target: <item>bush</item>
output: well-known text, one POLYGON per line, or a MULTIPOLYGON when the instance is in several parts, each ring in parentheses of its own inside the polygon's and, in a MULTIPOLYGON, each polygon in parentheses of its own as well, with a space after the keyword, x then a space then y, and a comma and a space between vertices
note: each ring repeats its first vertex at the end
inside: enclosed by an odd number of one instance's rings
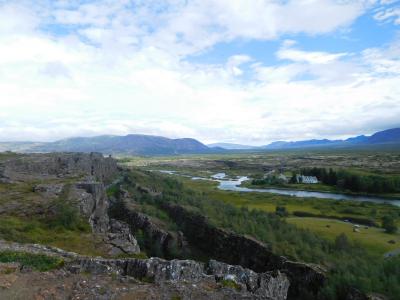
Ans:
POLYGON ((347 237, 344 233, 342 233, 336 237, 335 242, 335 249, 339 251, 345 251, 350 249, 351 245, 347 237))
POLYGON ((396 233, 398 228, 397 227, 395 223, 395 218, 391 216, 384 216, 382 220, 382 226, 385 230, 386 233, 390 233, 391 234, 396 233))
POLYGON ((281 216, 279 217, 284 217, 288 216, 288 212, 285 206, 277 206, 275 211, 276 215, 281 216))
POLYGON ((34 254, 25 252, 7 251, 2 251, 0 254, 0 263, 9 263, 13 262, 20 263, 23 265, 31 267, 38 271, 46 271, 57 268, 63 266, 64 262, 62 259, 45 255, 39 254, 34 254))
POLYGON ((50 221, 49 225, 53 227, 65 229, 70 230, 80 230, 85 231, 87 228, 87 222, 84 221, 80 215, 77 208, 70 203, 62 199, 57 199, 54 203, 54 216, 50 217, 50 221))

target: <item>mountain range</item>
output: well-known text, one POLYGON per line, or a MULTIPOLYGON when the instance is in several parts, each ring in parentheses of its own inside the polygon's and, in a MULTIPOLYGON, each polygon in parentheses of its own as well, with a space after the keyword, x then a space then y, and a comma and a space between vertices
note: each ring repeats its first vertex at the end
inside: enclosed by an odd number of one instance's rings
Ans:
POLYGON ((241 149, 245 150, 250 149, 256 150, 257 149, 273 150, 290 149, 320 148, 327 148, 325 147, 338 148, 365 147, 375 145, 400 145, 400 128, 394 128, 378 132, 370 136, 362 135, 342 140, 316 139, 297 141, 276 141, 264 146, 254 146, 223 143, 212 144, 207 146, 217 145, 222 148, 231 150, 235 149, 236 150, 241 149))
POLYGON ((369 147, 373 146, 378 147, 387 145, 400 146, 400 128, 394 128, 378 132, 370 136, 361 135, 343 140, 314 139, 299 141, 276 141, 264 146, 253 146, 225 143, 217 143, 206 145, 195 139, 189 138, 172 139, 159 136, 132 134, 124 136, 108 135, 104 135, 92 137, 82 137, 70 138, 52 142, 0 142, 0 151, 33 152, 100 152, 106 154, 147 155, 165 155, 188 154, 217 153, 230 151, 251 150, 273 150, 296 149, 325 148, 338 148, 369 147))
POLYGON ((100 152, 105 154, 148 155, 170 155, 196 153, 206 153, 211 151, 210 148, 196 140, 191 138, 173 139, 158 136, 134 134, 124 136, 106 135, 91 137, 79 137, 60 140, 55 142, 41 143, 22 142, 12 143, 0 143, 0 151, 35 152, 100 152))

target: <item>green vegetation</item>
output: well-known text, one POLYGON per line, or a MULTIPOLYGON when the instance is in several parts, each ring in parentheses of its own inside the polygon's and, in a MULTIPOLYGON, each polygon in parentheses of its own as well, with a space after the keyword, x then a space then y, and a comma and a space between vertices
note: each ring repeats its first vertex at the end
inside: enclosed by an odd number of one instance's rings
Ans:
POLYGON ((222 286, 225 287, 237 290, 241 290, 241 286, 234 281, 233 280, 229 280, 225 279, 226 280, 222 280, 221 283, 222 286))
POLYGON ((396 193, 400 192, 400 176, 394 176, 371 174, 365 174, 365 172, 358 172, 342 169, 337 170, 314 167, 312 168, 301 168, 301 174, 305 175, 316 176, 318 180, 325 184, 338 187, 339 189, 352 191, 353 192, 376 193, 396 193))
MULTIPOLYGON (((393 245, 387 242, 392 236, 383 232, 376 228, 362 229, 359 236, 355 233, 351 237, 352 227, 348 224, 343 222, 347 229, 326 226, 329 220, 323 219, 325 232, 333 231, 323 236, 318 232, 314 233, 305 226, 304 229, 297 227, 307 218, 300 218, 298 223, 291 221, 295 218, 287 218, 288 222, 276 214, 277 203, 270 208, 272 213, 247 207, 246 203, 254 204, 251 200, 245 198, 250 194, 230 193, 214 190, 213 185, 207 186, 207 182, 195 183, 191 182, 192 187, 197 185, 202 188, 196 190, 186 188, 187 181, 179 181, 169 176, 163 176, 158 174, 136 170, 130 176, 132 181, 138 177, 137 185, 143 182, 151 182, 151 189, 157 192, 152 196, 148 194, 139 201, 162 209, 162 202, 177 203, 207 216, 208 220, 216 226, 232 230, 238 233, 250 235, 266 243, 274 253, 286 256, 293 260, 316 263, 326 267, 329 271, 329 281, 319 297, 323 299, 341 299, 345 290, 352 286, 366 292, 379 292, 393 298, 399 294, 400 280, 400 258, 384 259, 382 254, 386 251, 392 249, 393 245), (368 244, 367 239, 373 236, 377 237, 368 244), (363 240, 364 233, 369 236, 363 240), (389 247, 380 247, 384 243, 389 247), (218 199, 222 194, 225 199, 218 199), (378 245, 375 250, 373 243, 378 245)), ((350 204, 337 201, 320 201, 313 199, 316 209, 322 209, 327 205, 331 207, 340 206, 334 209, 339 215, 341 210, 352 208, 350 204)), ((357 209, 364 210, 374 209, 374 215, 380 215, 392 207, 357 203, 357 209)), ((284 205, 286 210, 290 212, 289 205, 284 205)), ((258 196, 261 201, 263 196, 258 196)), ((283 203, 285 198, 280 198, 283 203)), ((284 210, 280 207, 279 212, 284 210)))
POLYGON ((388 234, 389 233, 396 233, 398 228, 397 227, 395 223, 395 219, 392 215, 390 216, 386 216, 384 217, 382 222, 382 226, 388 234))
POLYGON ((277 206, 275 211, 276 215, 283 217, 287 217, 288 215, 288 211, 287 211, 285 206, 277 206))
POLYGON ((48 218, 47 222, 49 226, 56 229, 66 230, 89 231, 89 225, 86 220, 83 219, 80 215, 77 208, 73 206, 65 200, 61 199, 56 199, 53 204, 54 210, 54 214, 48 218))
POLYGON ((99 247, 101 240, 97 240, 90 231, 89 225, 87 225, 83 231, 75 229, 71 230, 60 227, 54 227, 49 224, 46 219, 39 219, 36 217, 27 218, 14 216, 2 216, 0 219, 0 239, 1 239, 23 243, 38 243, 58 247, 70 251, 76 252, 81 254, 98 256, 103 254, 101 247, 99 247))
POLYGON ((349 241, 358 245, 371 255, 379 256, 383 256, 384 253, 394 250, 400 247, 400 235, 394 235, 385 233, 383 229, 374 227, 360 226, 359 232, 354 232, 353 228, 353 224, 333 219, 301 217, 290 217, 285 220, 289 223, 297 226, 297 227, 311 231, 328 240, 334 242, 336 237, 341 234, 344 233, 349 241), (390 240, 397 240, 396 244, 389 243, 390 240))
POLYGON ((50 256, 39 254, 35 254, 23 252, 9 251, 0 251, 0 263, 9 263, 14 262, 19 263, 25 266, 31 267, 36 270, 42 272, 54 269, 63 266, 64 262, 62 259, 50 256))

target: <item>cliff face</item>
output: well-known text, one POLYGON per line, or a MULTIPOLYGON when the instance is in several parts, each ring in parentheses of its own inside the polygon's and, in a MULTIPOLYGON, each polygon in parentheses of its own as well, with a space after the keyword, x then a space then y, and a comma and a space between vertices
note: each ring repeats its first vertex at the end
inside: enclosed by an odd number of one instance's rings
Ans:
MULTIPOLYGON (((142 259, 114 259, 92 258, 81 256, 75 253, 67 252, 57 248, 41 246, 36 244, 22 244, 5 242, 0 240, 0 250, 20 251, 64 258, 65 263, 63 275, 59 275, 62 279, 73 276, 73 274, 91 274, 91 276, 98 276, 111 275, 122 282, 128 278, 134 278, 140 281, 153 284, 161 291, 163 285, 169 284, 178 285, 181 291, 190 295, 182 299, 193 299, 193 293, 192 288, 198 286, 204 286, 210 291, 215 290, 214 297, 199 297, 199 299, 258 299, 283 300, 287 298, 287 294, 290 283, 285 274, 278 272, 272 272, 258 273, 240 266, 230 265, 213 260, 206 263, 197 262, 192 260, 166 260, 158 258, 142 259), (227 282, 231 283, 235 288, 231 290, 222 289, 227 282)), ((154 299, 171 299, 163 297, 154 297, 154 299)), ((133 286, 132 282, 126 286, 133 286)))
POLYGON ((10 182, 31 184, 38 181, 47 182, 34 185, 33 190, 39 197, 40 201, 44 207, 43 214, 54 214, 53 201, 59 201, 66 202, 76 208, 82 216, 86 218, 91 226, 93 233, 103 241, 109 255, 114 256, 139 253, 140 249, 136 240, 130 232, 129 226, 125 223, 110 219, 108 215, 109 202, 106 192, 105 183, 110 182, 118 175, 117 161, 109 157, 105 159, 100 153, 50 153, 44 154, 20 155, 2 162, 0 174, 4 182, 10 182))
POLYGON ((117 173, 117 165, 115 160, 111 158, 104 158, 102 154, 98 153, 92 153, 88 154, 80 153, 47 153, 45 154, 38 154, 22 155, 2 162, 0 166, 0 178, 12 180, 21 180, 43 178, 59 178, 77 176, 93 176, 98 180, 105 182, 110 182, 117 173))
POLYGON ((101 236, 104 242, 109 248, 108 254, 112 256, 116 256, 124 254, 135 254, 140 252, 140 248, 136 239, 131 233, 130 227, 127 223, 113 219, 110 219, 108 214, 109 204, 109 200, 106 194, 106 190, 102 182, 93 181, 89 178, 85 181, 79 182, 73 185, 68 196, 68 200, 75 203, 82 215, 87 217, 94 233, 101 236))
POLYGON ((323 285, 325 280, 325 273, 317 266, 289 261, 287 258, 273 254, 266 245, 250 237, 236 234, 216 227, 208 223, 205 217, 187 210, 181 206, 165 203, 163 207, 175 221, 182 230, 190 243, 193 244, 209 256, 227 263, 240 265, 258 272, 264 272, 280 270, 286 274, 289 278, 291 283, 289 293, 291 296, 296 297, 301 294, 303 290, 316 294, 323 285))

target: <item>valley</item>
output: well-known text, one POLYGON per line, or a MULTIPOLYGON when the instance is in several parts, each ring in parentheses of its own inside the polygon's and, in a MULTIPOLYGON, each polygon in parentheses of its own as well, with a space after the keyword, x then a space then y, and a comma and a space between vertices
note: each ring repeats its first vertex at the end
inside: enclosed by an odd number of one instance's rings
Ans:
POLYGON ((350 299, 356 295, 367 298, 376 293, 393 300, 398 293, 399 259, 400 234, 389 230, 388 221, 394 229, 399 226, 400 209, 389 196, 381 202, 337 200, 256 192, 249 180, 241 182, 232 181, 235 188, 246 188, 246 192, 223 188, 232 179, 240 177, 259 178, 275 169, 282 173, 290 173, 305 164, 312 167, 347 168, 365 174, 396 177, 398 173, 398 154, 389 152, 371 153, 337 152, 217 154, 153 157, 120 157, 116 159, 95 153, 18 154, 8 152, 0 154, 0 266, 5 265, 13 276, 0 275, 0 283, 7 287, 4 291, 0 290, 0 297, 17 291, 29 297, 51 293, 55 297, 100 297, 104 294, 108 298, 132 295, 136 292, 182 298, 213 299, 350 299), (73 288, 69 291, 60 289, 56 291, 36 278, 42 273, 39 277, 57 287, 65 281, 73 288), (23 282, 35 282, 43 288, 28 291, 20 288, 23 282), (101 282, 101 286, 96 289, 96 282, 101 282), (87 287, 81 290, 83 280, 87 287))

